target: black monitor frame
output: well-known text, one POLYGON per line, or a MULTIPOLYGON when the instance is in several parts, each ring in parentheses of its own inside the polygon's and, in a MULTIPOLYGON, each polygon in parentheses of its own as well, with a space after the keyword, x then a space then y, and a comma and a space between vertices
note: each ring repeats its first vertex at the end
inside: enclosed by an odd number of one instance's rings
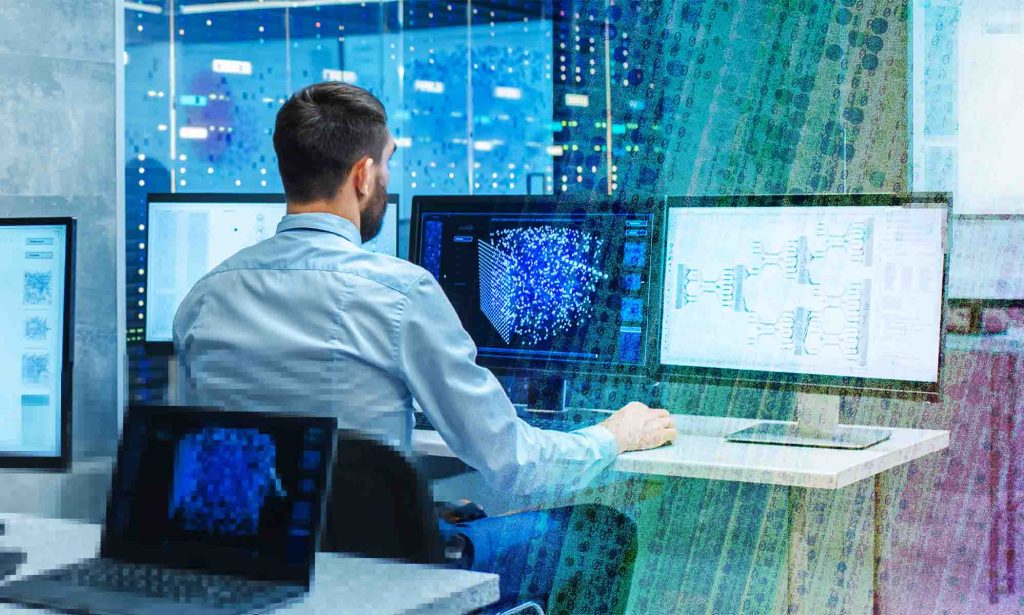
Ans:
MULTIPOLYGON (((318 502, 320 522, 317 532, 309 538, 312 545, 309 559, 301 564, 282 566, 278 571, 260 562, 239 561, 223 551, 214 549, 207 554, 204 562, 178 556, 175 561, 164 564, 187 569, 225 571, 246 575, 267 581, 301 583, 308 588, 313 572, 315 555, 326 520, 328 494, 336 453, 337 437, 336 418, 322 416, 229 410, 221 408, 190 406, 159 406, 133 405, 127 409, 124 422, 126 432, 132 429, 133 420, 144 414, 160 419, 170 417, 196 425, 234 423, 253 427, 263 426, 271 429, 276 426, 304 424, 309 427, 319 427, 331 434, 328 440, 330 453, 322 459, 323 468, 316 487, 321 496, 318 502)), ((176 558, 155 548, 133 542, 111 532, 112 524, 117 508, 116 498, 123 497, 122 492, 132 479, 125 475, 125 469, 131 465, 125 462, 125 455, 130 452, 123 436, 119 444, 106 506, 106 523, 101 534, 100 557, 152 564, 155 558, 166 557, 176 558)))
MULTIPOLYGON (((145 257, 142 267, 146 273, 141 277, 148 292, 148 283, 151 221, 150 214, 152 203, 283 203, 288 204, 285 193, 241 193, 177 192, 175 193, 151 193, 147 195, 145 216, 146 222, 145 237, 146 247, 144 251, 145 257)), ((149 299, 147 295, 142 326, 143 332, 143 344, 147 354, 157 356, 170 356, 174 354, 173 341, 148 341, 149 299)), ((387 193, 387 205, 395 208, 395 220, 394 239, 397 255, 399 244, 400 199, 398 193, 387 193)))
MULTIPOLYGON (((705 367, 661 365, 661 344, 662 312, 660 308, 656 320, 658 347, 655 353, 658 380, 751 387, 835 395, 861 395, 932 401, 939 400, 942 368, 944 363, 943 338, 945 334, 945 310, 941 309, 938 365, 935 382, 923 382, 883 379, 705 367)), ((951 195, 934 191, 900 195, 885 193, 773 195, 725 195, 686 197, 666 197, 666 221, 669 209, 687 207, 844 207, 868 206, 944 208, 947 212, 946 224, 948 229, 951 195)), ((942 294, 943 308, 948 276, 948 232, 943 232, 943 267, 942 294)), ((663 242, 656 282, 657 288, 662 289, 668 240, 663 242)), ((659 297, 658 306, 662 307, 663 295, 659 297)))
POLYGON ((73 379, 74 355, 74 334, 76 259, 76 238, 77 220, 70 217, 41 217, 37 218, 0 218, 0 226, 63 226, 65 230, 65 258, 63 326, 63 336, 61 366, 60 449, 59 454, 55 456, 34 456, 5 454, 0 451, 0 468, 49 470, 54 471, 66 471, 70 468, 72 453, 73 379))
MULTIPOLYGON (((650 272, 647 283, 651 290, 651 305, 656 304, 658 287, 653 284, 660 263, 662 236, 662 217, 664 210, 660 199, 651 197, 620 197, 596 196, 592 198, 570 198, 546 195, 458 196, 413 196, 409 243, 409 260, 418 265, 422 235, 422 214, 434 211, 489 213, 504 214, 520 212, 564 214, 595 212, 608 213, 643 214, 652 215, 649 263, 650 272)), ((558 378, 570 375, 612 375, 650 377, 656 365, 653 350, 657 343, 655 322, 649 319, 643 347, 646 359, 641 365, 610 364, 606 362, 568 362, 555 364, 545 359, 478 357, 476 362, 498 374, 513 376, 550 376, 558 378)))

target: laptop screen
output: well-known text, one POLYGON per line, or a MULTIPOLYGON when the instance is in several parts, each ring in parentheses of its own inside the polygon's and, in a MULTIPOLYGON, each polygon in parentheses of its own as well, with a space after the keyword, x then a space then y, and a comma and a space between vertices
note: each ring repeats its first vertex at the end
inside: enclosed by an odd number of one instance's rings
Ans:
POLYGON ((329 469, 333 456, 335 422, 332 418, 272 415, 214 410, 149 407, 132 408, 126 420, 107 513, 101 556, 108 558, 219 573, 244 575, 251 578, 308 584, 318 539, 329 469))

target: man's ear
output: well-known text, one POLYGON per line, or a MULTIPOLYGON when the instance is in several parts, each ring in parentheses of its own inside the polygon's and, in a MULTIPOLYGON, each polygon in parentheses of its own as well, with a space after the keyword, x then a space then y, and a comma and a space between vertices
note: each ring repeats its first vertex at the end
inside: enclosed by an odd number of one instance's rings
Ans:
POLYGON ((351 171, 351 176, 355 190, 360 195, 367 195, 370 191, 370 186, 371 170, 374 164, 374 160, 367 156, 356 162, 351 171))

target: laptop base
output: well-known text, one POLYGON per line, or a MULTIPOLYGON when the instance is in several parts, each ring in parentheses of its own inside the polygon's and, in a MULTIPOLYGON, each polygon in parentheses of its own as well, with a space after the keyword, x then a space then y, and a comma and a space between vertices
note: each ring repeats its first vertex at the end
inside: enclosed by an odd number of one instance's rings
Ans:
POLYGON ((79 563, 13 581, 0 587, 0 603, 5 602, 69 613, 99 615, 247 615, 270 612, 305 596, 305 587, 282 585, 252 601, 232 601, 228 599, 217 605, 193 599, 180 600, 165 596, 149 595, 140 592, 77 584, 68 580, 69 573, 74 569, 99 560, 87 560, 79 563))

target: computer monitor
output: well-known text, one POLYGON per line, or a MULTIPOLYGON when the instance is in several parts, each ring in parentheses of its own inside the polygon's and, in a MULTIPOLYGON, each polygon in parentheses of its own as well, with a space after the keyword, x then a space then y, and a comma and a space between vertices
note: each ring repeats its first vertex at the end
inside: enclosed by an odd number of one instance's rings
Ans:
POLYGON ((0 218, 0 286, 7 290, 0 294, 0 311, 4 316, 0 325, 0 426, 0 467, 66 469, 70 464, 71 441, 75 236, 75 221, 70 218, 0 218))
MULTIPOLYGON (((236 252, 273 236, 280 221, 286 213, 287 204, 284 194, 178 194, 150 194, 148 199, 147 282, 144 303, 145 340, 148 348, 161 352, 171 352, 173 319, 182 300, 200 278, 236 252)), ((388 205, 380 234, 373 240, 363 245, 364 249, 395 256, 397 246, 397 195, 388 194, 388 205)))
MULTIPOLYGON (((859 447, 868 439, 888 437, 882 430, 837 429, 839 395, 846 393, 920 396, 932 399, 938 396, 945 264, 945 232, 948 196, 936 194, 907 196, 870 195, 750 196, 668 199, 663 265, 659 362, 663 375, 733 383, 770 383, 804 392, 798 403, 802 435, 828 435, 823 445, 859 447), (816 403, 824 415, 813 410, 816 403)), ((773 428, 747 435, 773 435, 773 428)))
POLYGON ((398 247, 399 243, 399 204, 400 200, 398 194, 387 194, 387 207, 381 229, 376 237, 363 244, 363 249, 371 252, 399 257, 398 247))
POLYGON ((953 217, 950 227, 950 258, 947 297, 951 306, 966 307, 971 310, 970 332, 981 332, 981 309, 986 308, 1024 306, 1024 268, 1020 267, 1024 259, 1024 215, 960 215, 953 217))
POLYGON ((651 307, 658 299, 651 282, 653 260, 657 255, 660 203, 607 200, 574 202, 542 197, 414 197, 410 236, 410 260, 428 270, 438 281, 478 348, 478 363, 505 372, 529 371, 559 375, 567 372, 646 373, 651 357, 651 307))

